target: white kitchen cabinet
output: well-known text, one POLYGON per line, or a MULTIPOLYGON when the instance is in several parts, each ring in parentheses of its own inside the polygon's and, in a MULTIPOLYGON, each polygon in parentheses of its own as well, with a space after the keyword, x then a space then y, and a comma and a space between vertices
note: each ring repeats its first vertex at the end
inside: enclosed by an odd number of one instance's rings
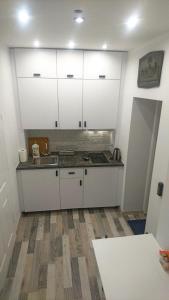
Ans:
POLYGON ((15 53, 16 73, 17 77, 37 77, 52 78, 56 78, 56 50, 52 49, 27 49, 17 48, 16 50, 15 48, 15 53))
POLYGON ((81 208, 83 207, 83 169, 78 169, 75 168, 71 169, 66 169, 60 170, 60 189, 61 205, 61 209, 81 208))
POLYGON ((28 78, 18 78, 18 84, 20 105, 21 117, 22 125, 23 129, 56 129, 58 126, 58 111, 57 88, 57 79, 28 78))
POLYGON ((119 200, 117 196, 118 171, 116 167, 94 167, 90 168, 84 169, 84 207, 111 207, 119 205, 119 200))
POLYGON ((82 125, 82 80, 68 79, 59 79, 58 82, 58 93, 59 109, 59 113, 60 129, 81 129, 82 125))
POLYGON ((83 51, 79 50, 57 50, 57 77, 60 78, 78 78, 78 79, 82 78, 83 74, 83 51))
POLYGON ((20 197, 22 194, 22 199, 19 199, 22 203, 23 210, 26 212, 33 211, 41 211, 56 210, 60 209, 59 183, 59 169, 37 169, 35 170, 25 170, 19 171, 18 176, 20 176, 19 183, 19 189, 21 189, 20 197))
POLYGON ((123 53, 117 52, 96 51, 84 51, 84 79, 120 79, 121 74, 122 54, 123 53))
POLYGON ((89 129, 102 129, 100 130, 109 129, 116 129, 116 122, 118 110, 119 95, 120 85, 120 80, 84 80, 83 93, 83 126, 89 129))

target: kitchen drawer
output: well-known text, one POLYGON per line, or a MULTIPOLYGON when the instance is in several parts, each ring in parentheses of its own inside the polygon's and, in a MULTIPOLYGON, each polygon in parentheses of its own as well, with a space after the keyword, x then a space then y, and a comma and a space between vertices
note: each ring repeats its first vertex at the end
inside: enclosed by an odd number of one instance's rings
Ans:
POLYGON ((71 168, 67 168, 69 169, 61 169, 60 172, 60 178, 70 178, 68 179, 75 178, 79 178, 83 177, 83 169, 71 168))

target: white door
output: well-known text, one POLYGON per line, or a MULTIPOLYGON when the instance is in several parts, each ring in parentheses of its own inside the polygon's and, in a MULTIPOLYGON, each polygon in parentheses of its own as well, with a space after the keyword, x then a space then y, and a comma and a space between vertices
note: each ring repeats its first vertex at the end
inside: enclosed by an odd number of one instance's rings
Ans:
POLYGON ((19 78, 18 81, 19 94, 20 104, 21 115, 22 125, 23 129, 56 129, 58 126, 58 111, 57 88, 57 79, 27 78, 19 78))
POLYGON ((39 211, 56 210, 60 209, 59 185, 59 171, 55 169, 38 169, 34 170, 30 170, 18 171, 23 173, 21 173, 22 190, 24 206, 24 209, 26 212, 31 211, 39 211))
POLYGON ((17 77, 37 77, 52 78, 56 78, 56 50, 52 49, 21 49, 17 48, 19 49, 15 49, 15 55, 16 71, 17 77))
POLYGON ((61 209, 68 209, 79 208, 83 207, 83 169, 79 169, 73 168, 71 169, 61 169, 60 172, 60 189, 61 205, 61 209))
POLYGON ((59 79, 58 82, 58 90, 59 110, 59 114, 60 128, 63 129, 80 129, 82 126, 82 80, 68 79, 59 79))
POLYGON ((83 126, 89 129, 116 129, 116 124, 118 109, 119 96, 120 82, 119 80, 84 80, 83 95, 83 119, 84 123, 83 126))
POLYGON ((115 167, 92 167, 94 168, 89 168, 84 170, 84 207, 106 207, 110 206, 111 207, 119 205, 119 200, 117 196, 117 189, 118 177, 117 168, 115 167))
POLYGON ((77 50, 57 50, 57 77, 60 78, 82 78, 83 74, 83 51, 77 50))
POLYGON ((121 73, 122 53, 118 52, 95 51, 84 51, 84 78, 87 79, 120 79, 121 73))

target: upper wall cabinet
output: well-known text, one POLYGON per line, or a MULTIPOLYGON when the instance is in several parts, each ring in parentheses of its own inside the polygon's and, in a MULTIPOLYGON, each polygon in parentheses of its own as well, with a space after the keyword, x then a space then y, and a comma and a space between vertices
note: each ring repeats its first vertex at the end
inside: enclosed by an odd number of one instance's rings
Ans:
POLYGON ((58 125, 58 111, 57 88, 57 79, 29 78, 19 78, 18 81, 19 94, 20 104, 21 115, 22 127, 24 129, 57 129, 58 125))
POLYGON ((84 91, 83 98, 83 112, 84 128, 91 129, 99 129, 103 130, 110 129, 116 129, 116 124, 118 109, 119 90, 120 84, 120 80, 85 80, 83 90, 84 91))
POLYGON ((56 50, 48 49, 15 49, 15 51, 16 73, 17 77, 33 77, 52 78, 56 78, 56 50))
POLYGON ((84 79, 120 79, 121 73, 122 53, 118 52, 114 52, 94 51, 84 51, 84 79))
POLYGON ((83 51, 77 50, 58 50, 57 53, 57 77, 60 78, 82 78, 83 74, 83 51))
POLYGON ((81 129, 82 127, 82 80, 68 79, 58 79, 58 90, 59 110, 59 117, 60 129, 81 129))

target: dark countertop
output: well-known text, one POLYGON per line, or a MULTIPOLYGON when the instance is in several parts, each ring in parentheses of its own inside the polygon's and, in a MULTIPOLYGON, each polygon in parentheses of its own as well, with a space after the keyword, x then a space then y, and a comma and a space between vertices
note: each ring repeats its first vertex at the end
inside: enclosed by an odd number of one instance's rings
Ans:
MULTIPOLYGON (((46 169, 55 168, 53 169, 60 168, 79 168, 98 167, 118 167, 116 166, 122 167, 124 166, 123 162, 115 161, 112 160, 112 155, 110 151, 105 151, 101 152, 104 153, 108 161, 109 162, 103 163, 93 163, 90 158, 87 162, 82 158, 92 152, 91 150, 90 152, 84 151, 78 151, 73 155, 59 155, 59 153, 55 153, 53 154, 58 155, 59 159, 58 164, 56 165, 47 164, 43 165, 37 164, 33 164, 32 158, 30 158, 27 162, 23 163, 19 163, 18 167, 17 165, 17 170, 21 170, 38 169, 46 169)), ((94 152, 96 153, 98 151, 92 151, 94 152)))

